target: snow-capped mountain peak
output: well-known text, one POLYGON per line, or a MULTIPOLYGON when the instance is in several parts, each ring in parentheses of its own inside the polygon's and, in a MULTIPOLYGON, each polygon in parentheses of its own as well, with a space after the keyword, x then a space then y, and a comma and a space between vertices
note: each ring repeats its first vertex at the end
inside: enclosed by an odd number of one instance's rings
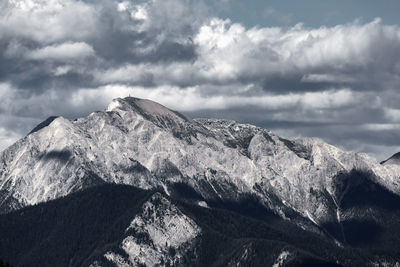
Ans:
POLYGON ((20 140, 0 154, 0 211, 4 212, 63 196, 75 191, 101 183, 117 183, 133 185, 144 189, 163 187, 167 193, 178 193, 185 187, 197 201, 239 201, 242 197, 250 194, 256 196, 262 204, 274 210, 284 218, 293 218, 293 214, 319 225, 331 221, 339 221, 338 215, 341 198, 346 191, 343 185, 343 176, 355 170, 368 174, 368 178, 397 194, 400 192, 400 165, 382 165, 366 155, 342 151, 318 139, 310 138, 287 140, 259 127, 224 120, 206 119, 190 119, 157 103, 147 100, 129 97, 114 99, 105 110, 92 113, 87 117, 72 121, 60 117, 49 119, 29 135, 20 140))
POLYGON ((168 117, 173 118, 180 121, 189 121, 189 119, 183 115, 177 112, 173 111, 158 103, 147 99, 143 99, 131 97, 125 98, 118 98, 113 100, 109 105, 105 111, 115 111, 116 109, 120 109, 125 110, 130 109, 134 110, 140 114, 149 116, 154 117, 168 117))

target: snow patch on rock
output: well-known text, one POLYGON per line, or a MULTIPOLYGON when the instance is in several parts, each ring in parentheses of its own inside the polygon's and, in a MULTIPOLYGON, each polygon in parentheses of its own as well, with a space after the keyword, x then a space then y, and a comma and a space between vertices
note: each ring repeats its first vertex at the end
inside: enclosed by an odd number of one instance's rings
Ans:
POLYGON ((285 262, 290 255, 290 252, 285 250, 283 251, 282 251, 278 257, 273 265, 273 267, 279 267, 283 266, 285 262))
POLYGON ((198 203, 198 207, 199 206, 206 208, 209 208, 208 204, 206 203, 208 202, 202 201, 198 201, 197 205, 198 203))

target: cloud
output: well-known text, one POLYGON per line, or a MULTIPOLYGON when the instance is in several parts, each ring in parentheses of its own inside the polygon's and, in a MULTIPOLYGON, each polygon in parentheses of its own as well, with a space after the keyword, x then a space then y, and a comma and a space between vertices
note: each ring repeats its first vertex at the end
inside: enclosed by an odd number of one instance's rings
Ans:
POLYGON ((101 99, 104 107, 111 99, 124 95, 134 95, 138 97, 151 99, 174 109, 191 112, 204 109, 217 110, 221 110, 233 108, 250 106, 272 111, 274 110, 291 109, 301 107, 306 110, 311 110, 320 109, 327 110, 339 108, 345 108, 352 105, 357 104, 356 98, 352 92, 345 89, 339 90, 332 90, 321 92, 312 92, 305 94, 296 94, 253 96, 241 96, 237 95, 227 96, 216 95, 212 96, 203 96, 201 87, 192 87, 182 91, 179 87, 161 86, 155 88, 133 87, 122 85, 110 85, 97 88, 83 89, 75 92, 72 97, 72 102, 77 106, 92 102, 101 99))
POLYGON ((226 20, 214 19, 208 25, 204 25, 195 39, 200 48, 204 67, 210 75, 222 78, 228 81, 234 79, 241 81, 258 81, 268 91, 305 91, 316 88, 324 90, 327 86, 357 83, 357 89, 375 89, 377 77, 381 80, 379 85, 387 87, 392 84, 383 82, 389 74, 398 81, 397 71, 400 65, 398 56, 393 57, 400 48, 400 30, 398 26, 385 26, 378 20, 362 25, 357 23, 346 25, 340 25, 332 28, 306 29, 300 24, 286 30, 279 28, 258 28, 246 29, 240 25, 226 20), (274 80, 278 80, 283 86, 276 87, 274 80), (285 87, 281 80, 289 81, 285 87))
POLYGON ((41 43, 49 43, 66 40, 80 40, 92 35, 98 31, 97 22, 100 19, 98 10, 91 5, 82 1, 66 0, 50 0, 46 1, 40 0, 6 0, 0 12, 2 19, 0 19, 0 36, 8 38, 17 37, 30 40, 41 43))
POLYGON ((224 117, 263 126, 289 137, 318 136, 334 144, 380 156, 395 144, 400 120, 400 54, 400 27, 396 25, 385 25, 379 18, 367 23, 357 21, 331 27, 309 28, 300 23, 290 26, 291 18, 271 9, 264 11, 267 16, 286 20, 285 27, 246 27, 229 19, 215 17, 211 6, 202 1, 184 0, 111 1, 45 0, 7 0, 0 3, 0 121, 3 144, 23 135, 38 122, 52 115, 62 115, 72 119, 85 115, 94 110, 103 109, 112 98, 130 95, 149 98, 193 116, 224 117))
POLYGON ((382 90, 391 89, 399 84, 399 76, 397 71, 400 67, 399 58, 391 56, 400 48, 400 29, 396 26, 390 26, 382 25, 379 19, 367 24, 357 24, 341 25, 331 28, 305 29, 301 24, 285 30, 281 28, 255 28, 247 29, 241 25, 228 20, 212 19, 207 23, 201 26, 193 37, 193 45, 196 49, 196 59, 192 61, 172 62, 165 64, 151 62, 135 64, 130 63, 101 70, 97 70, 94 75, 99 82, 131 82, 135 84, 149 85, 158 84, 171 84, 183 87, 207 84, 217 85, 240 84, 255 84, 265 91, 278 93, 291 92, 324 91, 332 87, 350 87, 355 90, 374 90, 378 87, 382 90))
POLYGON ((352 78, 350 75, 340 74, 339 75, 335 74, 306 74, 301 78, 300 82, 307 83, 325 83, 323 82, 330 83, 352 83, 356 82, 356 79, 352 78))
POLYGON ((19 135, 14 133, 8 129, 7 129, 0 127, 0 151, 4 150, 5 149, 9 146, 9 144, 16 142, 20 137, 19 135))
POLYGON ((41 48, 32 51, 27 55, 28 59, 39 60, 77 60, 85 58, 94 55, 94 51, 91 46, 83 42, 76 42, 74 43, 66 43, 55 45, 48 46, 41 48))

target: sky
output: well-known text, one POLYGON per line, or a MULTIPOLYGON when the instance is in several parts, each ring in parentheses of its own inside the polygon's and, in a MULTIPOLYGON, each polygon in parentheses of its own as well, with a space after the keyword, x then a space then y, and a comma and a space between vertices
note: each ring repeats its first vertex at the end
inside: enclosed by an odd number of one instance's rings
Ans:
POLYGON ((213 117, 230 119, 264 127, 285 138, 317 137, 342 149, 366 153, 382 161, 400 150, 400 18, 397 13, 400 8, 400 2, 396 0, 376 1, 369 0, 337 1, 306 0, 302 1, 178 0, 117 1, 113 0, 1 0, 0 5, 0 151, 27 134, 33 127, 50 116, 57 115, 72 119, 88 115, 92 111, 104 109, 113 98, 131 96, 151 99, 192 117, 213 117))
MULTIPOLYGON (((220 5, 216 8, 218 17, 229 18, 248 27, 252 27, 256 25, 264 27, 279 26, 291 26, 297 23, 302 23, 309 27, 334 26, 353 22, 357 19, 367 23, 378 17, 383 19, 384 23, 390 25, 399 23, 400 19, 398 12, 400 9, 400 2, 397 0, 385 0, 378 2, 375 0, 323 0, 276 0, 272 1, 260 0, 252 0, 248 1, 238 0, 219 1, 220 5)), ((215 0, 209 0, 208 4, 215 4, 215 0)))

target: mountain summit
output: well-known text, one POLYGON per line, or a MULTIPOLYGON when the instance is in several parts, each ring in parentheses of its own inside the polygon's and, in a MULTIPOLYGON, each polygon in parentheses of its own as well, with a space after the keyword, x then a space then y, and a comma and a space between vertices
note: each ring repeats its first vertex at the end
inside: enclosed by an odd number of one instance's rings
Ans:
POLYGON ((264 129, 231 121, 208 119, 192 120, 153 101, 131 97, 114 99, 105 110, 91 113, 88 117, 70 121, 62 117, 54 117, 44 122, 31 133, 0 154, 0 193, 3 197, 0 207, 2 213, 59 197, 84 188, 103 183, 123 183, 146 189, 162 186, 169 194, 179 183, 191 188, 204 200, 236 200, 245 194, 256 194, 265 205, 276 208, 283 217, 287 208, 317 223, 335 218, 337 205, 342 193, 337 186, 337 177, 355 170, 369 173, 372 180, 395 193, 400 193, 399 168, 393 165, 381 165, 366 155, 342 151, 317 139, 309 138, 294 140, 286 140, 264 129))
POLYGON ((185 116, 175 111, 173 111, 158 103, 150 100, 131 97, 128 97, 123 99, 119 98, 113 100, 109 105, 106 110, 110 112, 116 109, 127 108, 133 108, 137 112, 145 116, 149 116, 153 118, 158 117, 165 117, 163 118, 169 117, 172 119, 187 121, 190 121, 185 116))
POLYGON ((345 152, 318 139, 308 138, 289 140, 280 137, 267 130, 255 126, 217 119, 191 119, 150 100, 128 97, 113 100, 105 110, 94 112, 86 117, 71 121, 61 117, 53 117, 38 125, 31 133, 8 148, 0 154, 0 213, 5 213, 25 207, 65 196, 80 190, 102 184, 125 184, 144 189, 160 188, 167 194, 195 204, 212 207, 225 207, 229 204, 253 199, 261 206, 284 219, 289 220, 307 230, 322 233, 339 244, 349 243, 345 226, 364 215, 354 209, 352 199, 368 196, 372 187, 385 200, 400 194, 400 164, 381 164, 364 154, 345 152))
POLYGON ((395 154, 386 160, 381 162, 382 165, 400 165, 400 152, 399 152, 395 154))

